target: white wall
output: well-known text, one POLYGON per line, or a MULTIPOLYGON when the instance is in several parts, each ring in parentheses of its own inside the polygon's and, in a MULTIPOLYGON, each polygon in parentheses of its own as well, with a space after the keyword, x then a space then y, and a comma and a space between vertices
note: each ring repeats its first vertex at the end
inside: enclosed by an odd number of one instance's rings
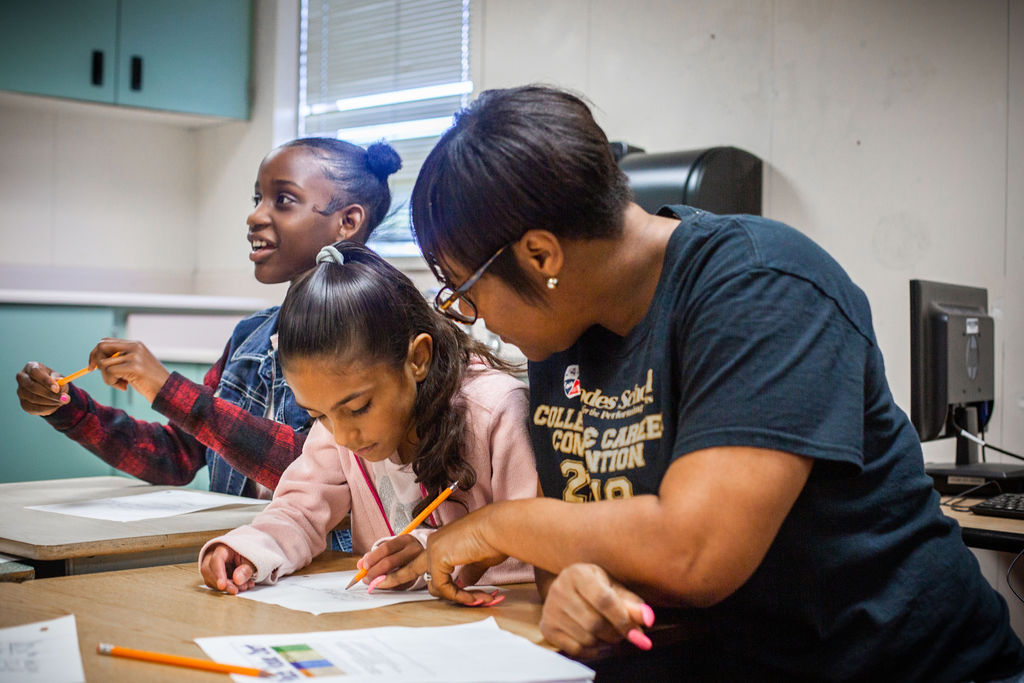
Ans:
POLYGON ((141 117, 136 112, 115 110, 111 107, 0 93, 0 228, 0 288, 130 290, 182 293, 191 292, 196 232, 196 147, 192 134, 165 114, 141 117))

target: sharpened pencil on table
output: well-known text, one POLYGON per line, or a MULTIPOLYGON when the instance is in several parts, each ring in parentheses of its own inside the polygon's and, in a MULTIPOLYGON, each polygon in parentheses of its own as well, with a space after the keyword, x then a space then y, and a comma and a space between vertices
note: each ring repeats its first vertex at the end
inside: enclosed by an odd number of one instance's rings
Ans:
POLYGON ((222 673, 237 674, 258 677, 271 677, 270 673, 260 669, 236 665, 226 664, 195 658, 121 647, 105 643, 98 643, 97 652, 101 654, 138 660, 222 673))

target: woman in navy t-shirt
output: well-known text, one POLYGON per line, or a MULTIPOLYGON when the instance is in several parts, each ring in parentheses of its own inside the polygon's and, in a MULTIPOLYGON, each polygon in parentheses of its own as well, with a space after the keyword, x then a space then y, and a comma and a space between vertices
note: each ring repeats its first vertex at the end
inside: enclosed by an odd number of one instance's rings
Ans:
MULTIPOLYGON (((829 254, 791 227, 755 216, 719 216, 679 205, 651 215, 632 202, 628 186, 586 104, 568 93, 538 86, 486 92, 457 119, 425 161, 412 195, 412 219, 419 246, 443 284, 436 306, 463 323, 479 319, 530 359, 531 432, 545 498, 492 504, 433 534, 427 549, 432 593, 464 603, 472 597, 450 581, 453 567, 471 562, 495 563, 511 555, 533 564, 545 603, 541 628, 548 641, 570 654, 588 656, 602 644, 626 638, 642 649, 651 645, 642 630, 654 620, 650 605, 698 607, 705 629, 703 676, 726 679, 956 681, 1019 678, 1024 666, 1024 649, 1009 625, 1006 603, 984 580, 955 523, 944 516, 923 466, 920 441, 889 391, 866 297, 829 254)), ((695 673, 681 656, 677 672, 695 673)))

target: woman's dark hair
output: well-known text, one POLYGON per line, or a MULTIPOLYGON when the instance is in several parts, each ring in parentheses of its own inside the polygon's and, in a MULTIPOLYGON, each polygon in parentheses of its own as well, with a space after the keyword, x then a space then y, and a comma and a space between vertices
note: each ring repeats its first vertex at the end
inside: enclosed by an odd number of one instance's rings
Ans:
POLYGON ((326 207, 316 210, 322 215, 330 215, 348 204, 360 204, 367 211, 365 229, 360 237, 364 242, 373 231, 386 217, 391 203, 391 196, 387 178, 401 168, 402 162, 397 152, 386 142, 373 143, 365 149, 352 143, 334 138, 310 137, 296 139, 286 143, 281 147, 305 147, 320 159, 326 177, 334 183, 335 191, 326 207))
POLYGON ((480 360, 497 369, 512 372, 516 367, 494 356, 481 342, 473 339, 445 317, 435 312, 409 278, 369 249, 355 243, 343 241, 335 244, 345 263, 323 262, 294 280, 280 309, 278 329, 278 355, 283 368, 296 358, 322 359, 325 364, 358 360, 369 365, 383 363, 399 370, 406 362, 410 341, 423 332, 433 339, 433 353, 427 377, 418 385, 412 415, 419 441, 413 468, 417 482, 426 487, 426 496, 416 508, 417 513, 455 480, 466 491, 476 483, 476 474, 465 458, 466 409, 459 392, 471 360, 480 360))
MULTIPOLYGON (((423 163, 411 196, 411 223, 419 248, 439 279, 444 280, 443 266, 456 264, 468 270, 476 269, 503 245, 516 241, 529 229, 545 229, 564 239, 590 239, 616 236, 622 229, 623 215, 631 196, 627 179, 614 160, 607 138, 583 100, 567 91, 536 85, 485 91, 467 108, 457 115, 454 125, 441 138, 423 163)), ((489 270, 528 300, 539 300, 541 284, 528 278, 507 249, 492 265, 489 270)))

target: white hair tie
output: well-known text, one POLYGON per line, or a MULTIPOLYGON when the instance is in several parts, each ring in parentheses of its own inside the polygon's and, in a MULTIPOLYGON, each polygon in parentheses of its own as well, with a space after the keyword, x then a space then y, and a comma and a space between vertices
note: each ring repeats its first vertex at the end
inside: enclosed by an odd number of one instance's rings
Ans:
POLYGON ((344 255, 333 245, 328 245, 321 249, 316 258, 316 263, 331 262, 337 263, 339 265, 345 265, 345 260, 344 255))

